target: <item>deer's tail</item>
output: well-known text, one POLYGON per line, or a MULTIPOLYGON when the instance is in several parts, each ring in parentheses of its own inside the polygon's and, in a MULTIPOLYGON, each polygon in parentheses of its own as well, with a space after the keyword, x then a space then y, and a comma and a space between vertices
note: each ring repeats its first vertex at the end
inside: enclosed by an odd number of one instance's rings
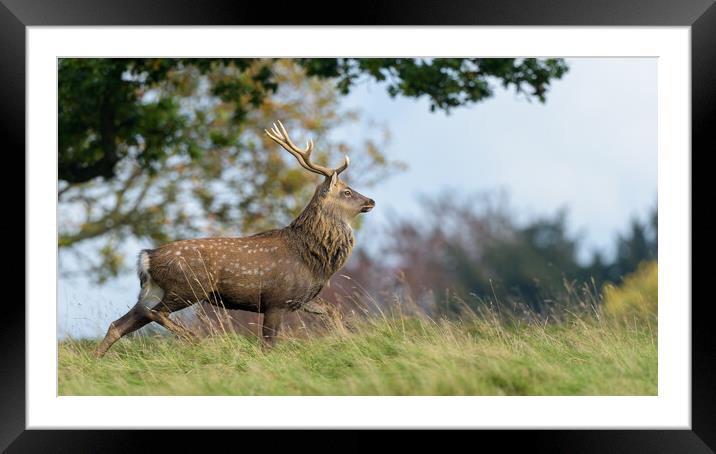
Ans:
POLYGON ((151 279, 149 272, 150 264, 150 258, 149 253, 152 251, 148 249, 143 249, 138 256, 137 273, 141 284, 143 287, 145 283, 151 279))
POLYGON ((138 299, 138 303, 151 309, 155 308, 157 304, 161 302, 164 296, 164 291, 152 278, 150 272, 150 254, 154 250, 146 249, 141 251, 138 257, 137 273, 140 280, 141 288, 138 299))

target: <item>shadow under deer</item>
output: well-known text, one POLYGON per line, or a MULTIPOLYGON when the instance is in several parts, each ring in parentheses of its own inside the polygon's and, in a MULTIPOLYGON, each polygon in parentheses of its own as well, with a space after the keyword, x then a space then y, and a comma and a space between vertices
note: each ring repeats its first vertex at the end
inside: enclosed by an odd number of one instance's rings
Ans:
POLYGON ((153 249, 142 250, 138 259, 138 272, 141 288, 137 303, 130 311, 111 324, 95 355, 101 358, 118 339, 154 321, 182 338, 195 339, 195 334, 170 318, 169 314, 197 303, 204 302, 227 308, 263 313, 261 337, 265 345, 273 345, 280 331, 285 313, 298 310, 325 316, 333 311, 332 306, 317 296, 332 275, 344 265, 354 246, 354 238, 350 221, 359 214, 369 212, 376 203, 349 187, 338 177, 349 165, 348 156, 338 168, 329 168, 311 162, 314 141, 309 140, 305 149, 298 148, 291 140, 283 125, 279 122, 266 134, 294 156, 303 169, 325 176, 324 182, 318 185, 310 202, 295 220, 285 227, 246 237, 220 237, 175 241, 153 249))

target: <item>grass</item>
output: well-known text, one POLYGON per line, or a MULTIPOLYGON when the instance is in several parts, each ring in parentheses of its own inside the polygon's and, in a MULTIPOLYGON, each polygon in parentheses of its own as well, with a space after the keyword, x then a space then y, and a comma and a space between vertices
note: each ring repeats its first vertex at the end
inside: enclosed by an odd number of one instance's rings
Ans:
POLYGON ((59 342, 59 395, 657 395, 657 330, 646 323, 626 324, 576 318, 568 322, 546 325, 535 324, 509 325, 493 319, 476 318, 460 321, 435 321, 425 318, 385 318, 356 321, 348 330, 336 330, 306 339, 285 339, 272 350, 263 351, 256 338, 227 334, 208 337, 193 345, 165 336, 138 336, 122 339, 100 361, 90 355, 98 341, 71 340, 59 342))

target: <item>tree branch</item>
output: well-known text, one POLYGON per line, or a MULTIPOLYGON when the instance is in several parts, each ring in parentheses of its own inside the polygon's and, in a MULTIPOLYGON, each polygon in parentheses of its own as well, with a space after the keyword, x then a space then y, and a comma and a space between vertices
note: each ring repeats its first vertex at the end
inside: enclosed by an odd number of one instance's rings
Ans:
POLYGON ((81 241, 97 237, 123 226, 131 224, 132 217, 136 214, 139 209, 151 186, 152 178, 147 178, 142 187, 131 208, 124 212, 122 212, 125 200, 124 196, 128 190, 132 188, 134 183, 138 177, 142 175, 141 169, 137 168, 126 181, 123 187, 115 192, 116 199, 114 207, 99 218, 93 221, 87 221, 83 223, 78 232, 70 234, 60 234, 58 240, 58 245, 62 248, 71 246, 81 241))

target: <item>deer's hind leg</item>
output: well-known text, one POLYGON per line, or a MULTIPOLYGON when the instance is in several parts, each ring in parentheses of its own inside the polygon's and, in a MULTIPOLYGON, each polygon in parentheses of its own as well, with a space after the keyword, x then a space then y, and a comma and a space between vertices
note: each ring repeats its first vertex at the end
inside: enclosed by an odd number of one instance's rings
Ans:
POLYGON ((154 282, 150 275, 142 267, 139 274, 141 284, 141 288, 137 302, 133 308, 123 316, 111 323, 106 335, 102 342, 95 351, 95 357, 102 357, 111 346, 117 341, 124 336, 139 329, 154 320, 150 315, 148 308, 159 305, 163 300, 165 296, 164 290, 154 282))
POLYGON ((169 318, 167 314, 187 307, 187 303, 167 297, 162 289, 150 278, 142 281, 142 287, 138 301, 130 311, 115 321, 111 323, 105 337, 94 353, 97 358, 102 357, 113 344, 121 338, 154 321, 182 338, 193 340, 197 338, 194 334, 169 318))
POLYGON ((188 307, 186 303, 170 298, 164 297, 156 306, 149 308, 145 307, 145 316, 151 320, 159 324, 179 337, 191 341, 197 341, 199 337, 190 330, 169 318, 168 314, 188 307))
POLYGON ((164 299, 164 290, 153 281, 149 275, 140 275, 141 288, 137 302, 133 308, 123 316, 111 323, 109 328, 103 340, 94 353, 97 358, 102 357, 111 346, 122 337, 135 331, 153 321, 147 308, 159 305, 164 299))
POLYGON ((139 301, 130 311, 118 319, 111 323, 103 340, 94 353, 97 358, 102 357, 112 345, 122 337, 141 328, 152 321, 145 313, 145 308, 139 301))

